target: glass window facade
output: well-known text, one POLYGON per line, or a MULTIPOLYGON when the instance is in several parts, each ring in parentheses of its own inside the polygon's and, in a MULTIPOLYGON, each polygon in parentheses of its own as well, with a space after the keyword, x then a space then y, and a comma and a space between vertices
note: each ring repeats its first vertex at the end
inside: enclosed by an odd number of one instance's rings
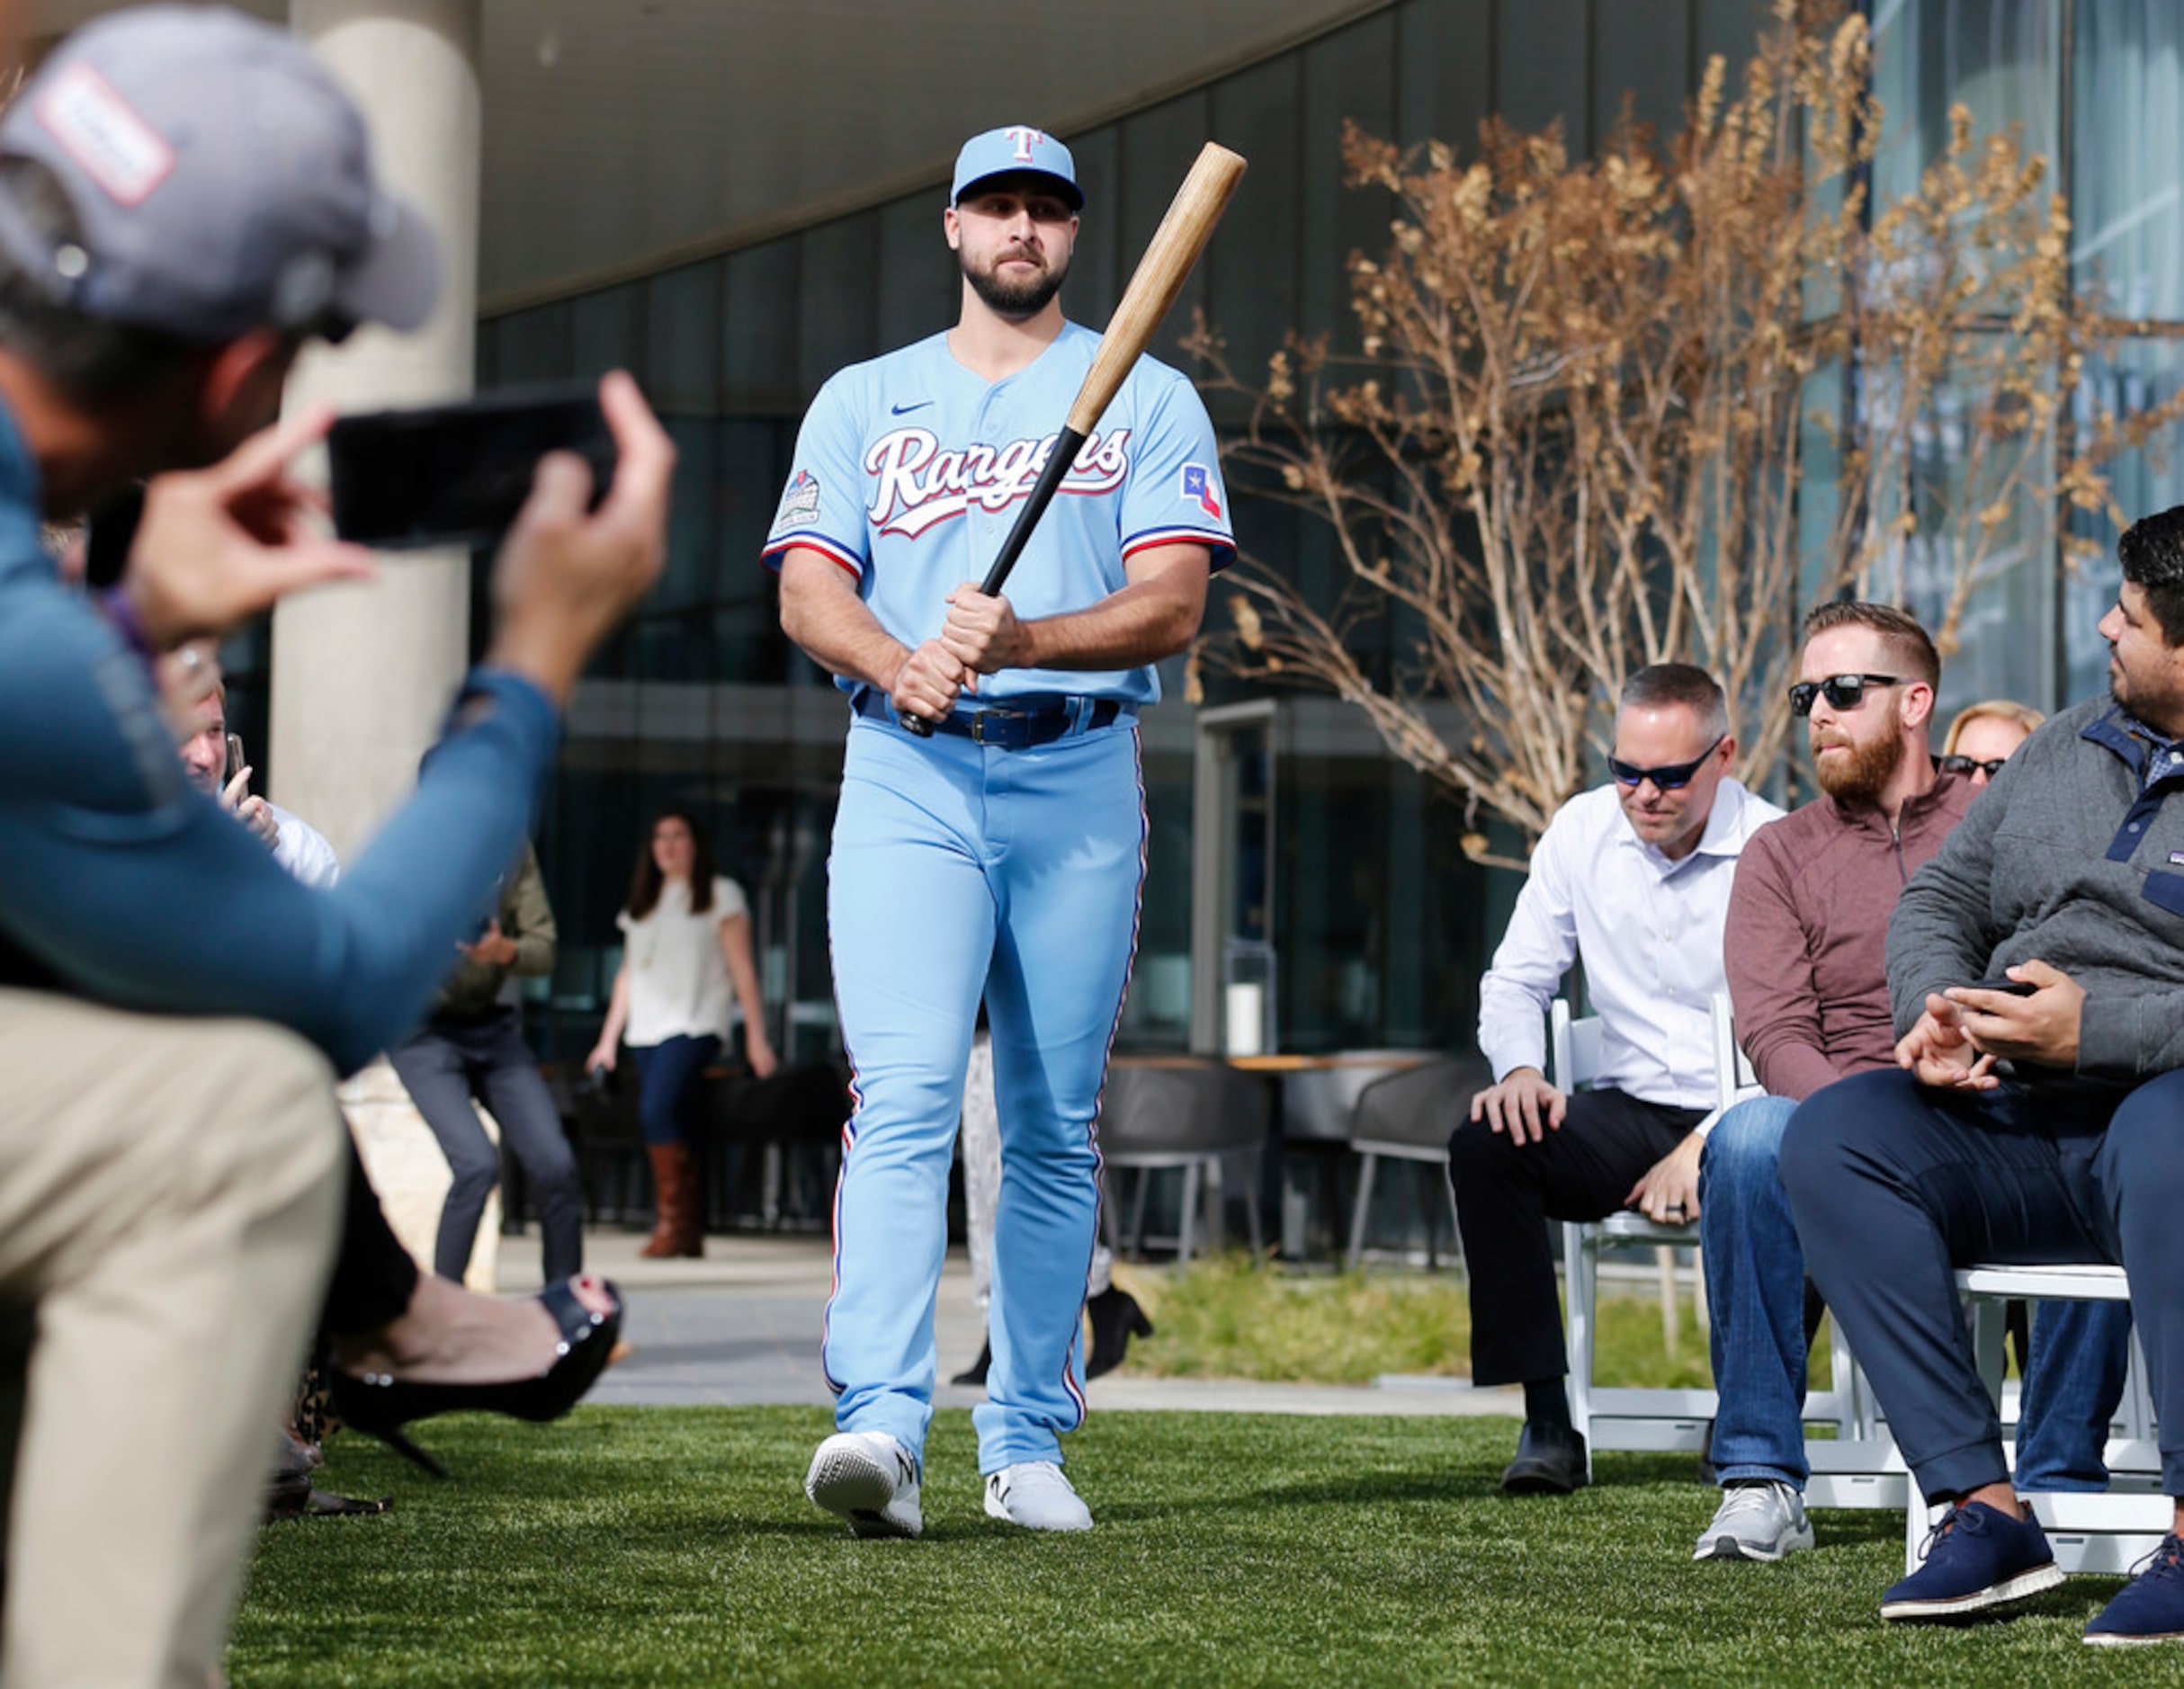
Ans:
MULTIPOLYGON (((2081 413, 2093 405, 2126 413, 2162 402, 2179 380, 2173 335, 2184 322, 2184 149, 2180 149, 2180 99, 2184 97, 2184 12, 2162 0, 1883 0, 1872 8, 1876 44, 1876 91, 1889 116, 1875 183, 1880 194, 1905 192, 1944 142, 1952 106, 1966 106, 1982 129, 2015 127, 2027 148, 2048 158, 2051 180, 2070 194, 2075 284, 2095 309, 2143 326, 2082 381, 2081 413)), ((2070 532, 2100 549, 2096 561, 2066 567, 2063 535, 2054 510, 2023 505, 2012 513, 2005 566, 1981 592, 1965 627, 1964 646, 1944 670, 1944 711, 1980 697, 2011 697, 2050 709, 2097 693, 2105 684, 2106 650, 2093 629, 2116 592, 2112 523, 2073 514, 2070 532)), ((2125 460, 2112 469, 2117 505, 2128 519, 2184 500, 2184 481, 2169 452, 2125 460)), ((1907 559, 1911 601, 1921 608, 1919 559, 1907 559)))
MULTIPOLYGON (((823 874, 846 713, 828 680, 778 633, 774 584, 756 560, 803 408, 833 370, 944 327, 954 317, 957 280, 940 230, 938 187, 632 282, 490 318, 479 334, 479 379, 505 385, 631 368, 668 419, 683 453, 667 576, 635 621, 599 658, 578 697, 540 844, 563 930, 562 962, 540 1025, 550 1056, 589 1044, 616 959, 613 918, 651 813, 672 801, 709 821, 721 863, 750 894, 768 994, 792 1021, 783 1048, 813 1058, 832 1046, 823 874)), ((1742 62, 1765 10, 1744 0, 1401 0, 1275 57, 1070 139, 1087 189, 1088 211, 1065 302, 1077 319, 1100 324, 1199 143, 1217 136, 1252 161, 1224 230, 1170 319, 1161 353, 1171 360, 1196 308, 1224 335, 1240 366, 1258 365, 1290 329, 1347 331, 1346 256, 1385 243, 1387 206, 1341 183, 1341 126, 1471 148, 1489 112, 1530 126, 1559 120, 1573 150, 1598 146, 1621 111, 1673 130, 1711 52, 1742 62)), ((1277 697, 1267 942, 1275 951, 1273 1036, 1286 1050, 1470 1044, 1479 979, 1514 883, 1463 861, 1455 808, 1379 749, 1359 718, 1324 698, 1277 697)), ((1887 130, 1878 185, 1901 188, 1939 145, 1955 103, 2047 152, 2074 195, 2080 273, 2132 317, 2184 321, 2184 10, 2162 0, 1874 0, 1887 130)), ((1999 693, 2052 706, 2101 684, 2096 621, 2114 587, 2113 571, 2063 572, 2051 512, 2022 511, 2012 563, 1983 594, 1947 681, 1947 702, 1999 693)), ((1146 723, 1146 769, 1153 826, 1138 986, 1123 1035, 1141 1046, 1187 1040, 1190 969, 1222 964, 1193 954, 1195 713, 1171 664, 1168 702, 1146 723)), ((1246 549, 1274 566, 1332 578, 1326 535, 1247 496, 1234 512, 1246 549)), ((2087 395, 2134 405, 2157 399, 2180 378, 2176 348, 2149 333, 2088 378, 2087 395)), ((2124 466, 2118 498, 2134 514, 2184 497, 2178 468, 2152 458, 2124 466)), ((1261 695, 1209 676, 1209 705, 1261 695)))

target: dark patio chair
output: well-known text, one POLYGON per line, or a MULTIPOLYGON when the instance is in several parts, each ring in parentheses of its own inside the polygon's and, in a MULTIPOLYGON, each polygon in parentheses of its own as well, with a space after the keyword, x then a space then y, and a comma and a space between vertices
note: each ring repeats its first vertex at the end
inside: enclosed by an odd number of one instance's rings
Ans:
POLYGON ((758 1149, 758 1212, 761 1223, 771 1229, 792 1217, 817 1221, 826 1216, 843 1125, 851 1113, 847 1075, 828 1063, 783 1067, 764 1080, 739 1072, 716 1080, 709 1102, 712 1176, 708 1183, 709 1208, 716 1227, 725 1229, 736 1209, 739 1186, 748 1184, 749 1150, 758 1149), (800 1175, 803 1165, 816 1161, 817 1170, 808 1190, 800 1175))
POLYGON ((591 1077, 559 1063, 542 1069, 562 1116, 564 1130, 576 1153, 586 1214, 594 1223, 649 1224, 652 1218, 650 1176, 638 1108, 638 1085, 632 1066, 625 1060, 615 1071, 591 1077))
POLYGON ((1139 1175, 1128 1241, 1131 1251, 1142 1250, 1145 1207, 1153 1174, 1179 1169, 1183 1175, 1181 1211, 1176 1246, 1178 1263, 1189 1261, 1195 1243, 1195 1217, 1203 1191, 1219 1202, 1224 1162, 1241 1160, 1250 1243, 1255 1256, 1263 1250, 1258 1200, 1260 1160, 1267 1139, 1271 1104, 1267 1086, 1214 1059, 1177 1057, 1114 1060, 1107 1076, 1098 1128, 1103 1166, 1103 1204, 1112 1249, 1125 1253, 1111 1175, 1133 1168, 1139 1175))
POLYGON ((1445 1198, 1454 1230, 1454 1198, 1447 1175, 1450 1138, 1467 1110, 1471 1095, 1491 1083, 1491 1068, 1476 1056, 1438 1059, 1376 1079, 1359 1091, 1349 1117, 1349 1142, 1361 1158, 1347 1256, 1347 1266, 1356 1270, 1363 1254, 1378 1166, 1383 1159, 1401 1160, 1419 1169, 1419 1192, 1426 1225, 1428 1266, 1437 1266, 1438 1216, 1445 1198))

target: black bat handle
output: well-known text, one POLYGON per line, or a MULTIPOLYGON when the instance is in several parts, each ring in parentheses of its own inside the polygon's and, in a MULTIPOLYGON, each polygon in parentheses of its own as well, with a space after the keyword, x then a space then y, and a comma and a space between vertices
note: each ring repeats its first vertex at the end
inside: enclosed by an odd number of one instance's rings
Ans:
MULTIPOLYGON (((1072 467, 1088 436, 1066 425, 1060 432, 1049 458, 980 588, 982 595, 997 596, 1013 570, 1031 534, 1072 467)), ((916 737, 929 737, 935 728, 931 721, 922 717, 904 713, 899 718, 900 726, 916 737)))

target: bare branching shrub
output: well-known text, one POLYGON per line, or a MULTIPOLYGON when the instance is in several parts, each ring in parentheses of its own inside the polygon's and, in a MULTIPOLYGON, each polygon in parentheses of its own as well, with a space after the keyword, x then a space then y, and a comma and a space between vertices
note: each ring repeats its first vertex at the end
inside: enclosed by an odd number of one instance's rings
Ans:
POLYGON ((1233 479, 1322 518, 1336 541, 1348 585, 1325 600, 1249 559, 1233 576, 1235 626, 1207 654, 1241 674, 1324 687, 1367 711, 1396 755, 1532 837, 1583 781, 1626 673, 1671 658, 1705 666, 1741 703, 1741 772, 1772 771, 1789 739, 1786 680, 1797 612, 1841 590, 1903 601, 1912 577, 1945 655, 1955 648, 1969 600, 2068 505, 2106 510, 2105 465, 2176 417, 2178 403, 2125 420, 2069 416, 2085 363, 2133 329, 2072 295, 2067 210, 2011 134, 1977 136, 1965 110, 1913 193, 1875 204, 1867 182, 1883 115, 1872 98, 1866 23, 1784 1, 1733 98, 1718 58, 1669 146, 1625 121, 1597 162, 1572 162, 1554 130, 1530 135, 1489 121, 1474 163, 1437 144, 1408 154, 1352 129, 1344 142, 1351 184, 1385 189, 1400 208, 1384 255, 1350 259, 1357 350, 1294 338, 1247 381, 1204 328, 1193 343, 1214 389, 1243 396, 1249 421, 1231 444, 1233 479), (1356 636, 1369 622, 1397 630, 1392 666, 1356 636))

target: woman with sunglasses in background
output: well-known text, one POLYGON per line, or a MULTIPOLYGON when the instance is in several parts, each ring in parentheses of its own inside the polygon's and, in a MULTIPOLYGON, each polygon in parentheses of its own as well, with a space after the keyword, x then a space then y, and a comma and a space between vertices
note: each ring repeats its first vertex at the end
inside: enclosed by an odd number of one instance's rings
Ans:
POLYGON ((1946 732, 1939 765, 1943 771, 1967 774, 1974 785, 1983 787, 2015 751, 2046 719, 2040 710, 2008 700, 1989 700, 1972 704, 1957 713, 1946 732))

